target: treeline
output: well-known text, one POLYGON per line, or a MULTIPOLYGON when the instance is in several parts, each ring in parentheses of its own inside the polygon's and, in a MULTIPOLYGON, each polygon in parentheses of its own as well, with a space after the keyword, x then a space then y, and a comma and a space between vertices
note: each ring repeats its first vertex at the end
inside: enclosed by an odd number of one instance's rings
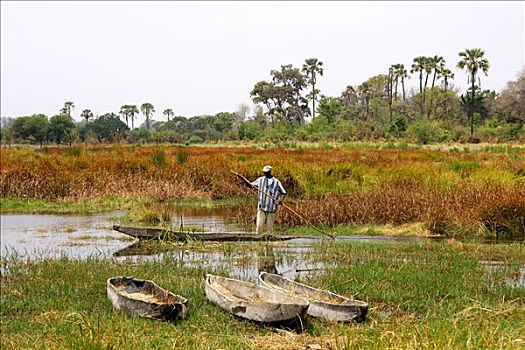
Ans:
POLYGON ((2 118, 0 134, 3 143, 24 142, 42 145, 51 142, 58 144, 80 142, 102 143, 123 141, 128 142, 196 143, 223 140, 243 140, 281 142, 293 140, 316 141, 388 140, 397 139, 422 143, 441 142, 492 142, 525 141, 525 69, 499 93, 481 88, 481 76, 488 74, 490 65, 482 49, 470 49, 459 53, 457 67, 464 70, 469 87, 462 93, 453 86, 455 77, 442 56, 421 56, 414 58, 409 68, 401 63, 392 64, 383 74, 376 75, 355 86, 348 85, 339 96, 325 96, 316 87, 317 81, 324 73, 323 63, 316 58, 307 59, 301 69, 286 64, 270 72, 270 80, 257 82, 250 93, 254 106, 241 104, 237 111, 190 117, 175 116, 173 108, 163 110, 164 121, 152 120, 156 108, 150 102, 139 105, 123 105, 118 114, 109 112, 95 117, 89 108, 81 112, 82 122, 75 123, 71 115, 74 105, 71 101, 66 102, 58 114, 50 118, 42 114, 13 118, 2 118), (416 79, 418 88, 406 90, 406 81, 411 78, 416 79), (146 121, 135 129, 134 121, 141 112, 146 121))

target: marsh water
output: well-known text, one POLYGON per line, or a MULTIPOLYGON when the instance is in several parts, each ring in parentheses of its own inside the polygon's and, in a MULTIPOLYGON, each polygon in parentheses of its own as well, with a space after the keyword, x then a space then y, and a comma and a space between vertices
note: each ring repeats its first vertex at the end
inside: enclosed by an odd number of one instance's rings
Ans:
MULTIPOLYGON (((76 259, 86 259, 91 258, 140 261, 162 259, 170 259, 179 267, 200 268, 217 272, 224 271, 232 277, 247 280, 255 278, 260 271, 278 273, 292 279, 299 276, 312 275, 337 267, 337 261, 320 261, 314 253, 315 246, 323 240, 319 236, 303 237, 283 242, 218 244, 209 242, 188 244, 172 243, 144 244, 128 236, 113 230, 112 227, 124 213, 118 211, 91 215, 0 215, 1 258, 16 255, 22 259, 36 260, 66 257, 76 259)), ((172 217, 172 227, 188 226, 206 231, 216 231, 243 230, 229 222, 221 213, 207 210, 177 212, 172 217)), ((353 235, 337 237, 337 241, 383 242, 387 241, 410 242, 424 240, 417 237, 353 235)), ((482 262, 488 272, 495 271, 500 272, 506 268, 497 262, 482 262)), ((510 284, 525 287, 525 266, 521 271, 521 276, 510 284)))

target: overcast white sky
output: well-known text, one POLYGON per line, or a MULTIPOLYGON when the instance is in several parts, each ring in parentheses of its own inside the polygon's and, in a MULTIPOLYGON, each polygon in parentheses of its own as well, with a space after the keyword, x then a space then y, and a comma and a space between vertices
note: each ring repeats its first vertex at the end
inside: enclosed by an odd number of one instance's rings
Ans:
MULTIPOLYGON (((409 68, 415 56, 440 54, 456 74, 455 84, 462 89, 466 86, 466 75, 455 68, 459 52, 467 48, 483 48, 491 64, 489 76, 482 78, 482 87, 499 90, 525 66, 525 2, 389 2, 123 2, 64 2, 9 2, 1 1, 1 115, 12 117, 40 113, 51 116, 57 113, 65 101, 74 101, 76 107, 73 114, 76 120, 83 109, 89 108, 96 114, 118 111, 123 104, 153 103, 157 112, 153 118, 160 120, 164 109, 173 108, 175 115, 190 116, 236 110, 241 101, 251 104, 249 93, 257 81, 269 79, 271 70, 288 63, 300 68, 306 58, 317 57, 324 63, 325 75, 317 80, 322 93, 337 97, 346 86, 359 84, 371 76, 385 72, 392 63, 403 63, 409 68)), ((408 86, 416 86, 418 80, 413 77, 408 86)))

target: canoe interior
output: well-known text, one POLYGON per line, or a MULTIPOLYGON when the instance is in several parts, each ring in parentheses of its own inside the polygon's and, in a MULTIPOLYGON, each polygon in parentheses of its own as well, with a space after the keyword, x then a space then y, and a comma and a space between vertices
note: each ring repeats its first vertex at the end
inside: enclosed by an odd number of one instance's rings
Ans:
POLYGON ((301 298, 297 298, 281 292, 276 292, 270 289, 259 286, 258 284, 238 280, 212 275, 207 275, 207 281, 215 290, 230 300, 234 302, 270 303, 281 304, 303 304, 308 305, 307 301, 301 298))
POLYGON ((184 298, 161 288, 152 282, 153 281, 139 279, 118 277, 116 278, 110 279, 110 282, 122 296, 136 300, 160 304, 185 303, 188 301, 184 298))
POLYGON ((263 281, 269 286, 273 288, 277 288, 288 293, 299 297, 303 297, 311 301, 320 301, 328 303, 340 305, 349 304, 354 304, 354 301, 348 298, 336 294, 329 291, 319 289, 284 278, 278 275, 262 272, 259 277, 263 281))
POLYGON ((138 239, 141 240, 156 240, 179 241, 189 241, 193 240, 212 241, 221 241, 225 242, 232 241, 280 241, 293 239, 298 237, 291 236, 259 235, 249 232, 207 232, 203 233, 195 232, 185 232, 175 231, 165 228, 152 228, 130 227, 125 227, 114 224, 113 229, 117 231, 138 239))
POLYGON ((182 296, 176 295, 156 285, 153 281, 138 279, 131 277, 122 276, 108 279, 107 284, 107 294, 113 305, 117 309, 132 315, 163 320, 179 320, 185 318, 187 314, 188 304, 188 300, 182 296))
POLYGON ((362 301, 345 297, 326 290, 319 289, 297 282, 282 277, 278 275, 262 272, 259 276, 258 283, 273 289, 279 290, 291 295, 307 299, 310 303, 307 312, 309 316, 320 318, 328 321, 343 322, 362 322, 366 319, 366 315, 368 310, 368 304, 362 301))

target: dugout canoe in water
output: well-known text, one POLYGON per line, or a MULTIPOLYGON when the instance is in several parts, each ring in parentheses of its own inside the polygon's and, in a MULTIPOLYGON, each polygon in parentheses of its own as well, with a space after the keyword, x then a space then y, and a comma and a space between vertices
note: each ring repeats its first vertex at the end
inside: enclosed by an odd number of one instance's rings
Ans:
POLYGON ((262 272, 257 281, 260 285, 286 293, 290 295, 304 298, 309 301, 309 306, 307 311, 307 315, 330 321, 348 321, 361 322, 365 320, 369 305, 365 302, 349 298, 324 290, 319 289, 273 274, 262 272))
POLYGON ((207 299, 217 306, 239 317, 253 321, 259 322, 272 323, 292 321, 297 317, 303 317, 308 307, 308 302, 306 299, 289 295, 285 293, 253 283, 207 274, 205 278, 205 292, 207 299))
POLYGON ((131 277, 121 276, 107 279, 107 294, 114 308, 132 315, 149 318, 167 321, 184 319, 186 317, 188 308, 188 300, 182 296, 176 295, 156 285, 153 281, 138 279, 131 277))
POLYGON ((189 241, 193 240, 206 241, 220 241, 224 242, 243 241, 278 241, 289 240, 297 237, 291 236, 257 235, 253 233, 241 232, 209 232, 205 233, 185 232, 180 232, 162 228, 123 227, 115 224, 112 229, 138 239, 141 240, 155 240, 178 241, 189 241))

